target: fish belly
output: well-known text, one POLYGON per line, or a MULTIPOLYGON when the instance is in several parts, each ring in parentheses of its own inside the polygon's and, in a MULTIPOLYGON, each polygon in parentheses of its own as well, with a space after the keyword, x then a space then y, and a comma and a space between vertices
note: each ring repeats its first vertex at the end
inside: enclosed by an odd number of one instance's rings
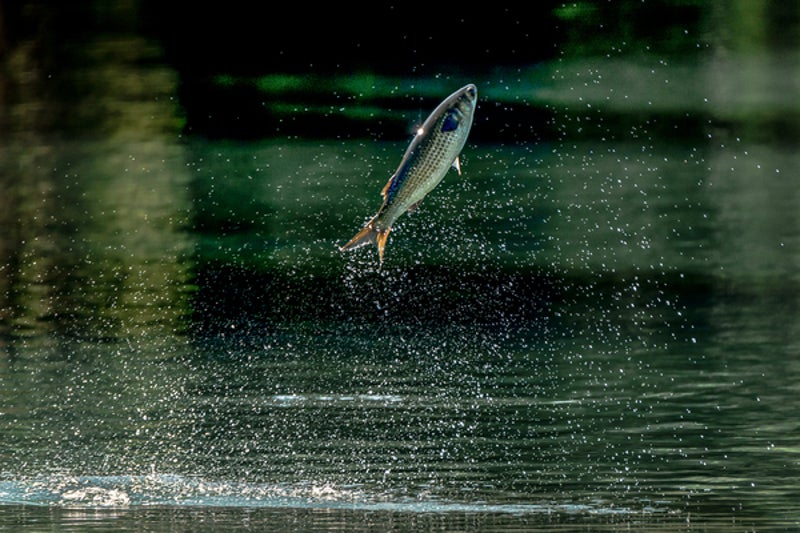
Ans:
POLYGON ((388 198, 383 211, 376 221, 380 227, 386 229, 390 227, 399 216, 418 203, 440 183, 452 165, 457 155, 458 144, 450 142, 437 142, 433 141, 419 147, 417 152, 410 157, 398 171, 396 178, 403 181, 392 197, 388 198))

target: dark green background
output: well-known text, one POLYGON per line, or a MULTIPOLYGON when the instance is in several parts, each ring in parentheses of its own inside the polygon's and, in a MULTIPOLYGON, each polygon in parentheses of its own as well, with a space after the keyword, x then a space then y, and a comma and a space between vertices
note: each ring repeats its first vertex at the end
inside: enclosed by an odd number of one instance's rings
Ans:
POLYGON ((212 512, 228 527, 244 522, 324 530, 427 526, 507 530, 577 524, 585 528, 702 529, 796 527, 799 470, 797 408, 800 377, 800 204, 796 177, 800 168, 800 9, 791 2, 551 2, 523 8, 397 5, 258 6, 245 2, 197 5, 133 2, 0 2, 0 527, 83 526, 177 530, 212 512), (397 221, 380 270, 374 248, 342 254, 337 251, 379 207, 379 192, 398 163, 415 127, 442 98, 469 81, 479 87, 479 105, 459 176, 452 171, 414 214, 397 221))

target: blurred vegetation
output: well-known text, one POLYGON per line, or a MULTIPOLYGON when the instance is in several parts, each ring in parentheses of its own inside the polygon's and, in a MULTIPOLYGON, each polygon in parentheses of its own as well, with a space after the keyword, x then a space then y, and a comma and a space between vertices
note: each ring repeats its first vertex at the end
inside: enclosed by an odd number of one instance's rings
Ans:
POLYGON ((626 53, 673 54, 690 54, 696 51, 688 35, 700 35, 711 3, 698 0, 651 0, 646 2, 627 1, 623 2, 608 2, 594 1, 566 2, 553 10, 554 16, 565 29, 565 38, 559 49, 564 56, 600 55, 626 53))
MULTIPOLYGON (((577 60, 602 65, 601 60, 657 58, 691 64, 711 58, 797 51, 800 44, 800 9, 792 2, 682 0, 545 2, 523 9, 464 11, 454 18, 448 9, 430 9, 422 19, 448 21, 435 30, 419 21, 419 10, 409 5, 368 5, 358 19, 343 13, 339 7, 323 6, 311 13, 298 6, 288 6, 279 15, 253 2, 233 1, 220 10, 215 4, 201 4, 189 10, 179 4, 148 0, 59 2, 32 0, 19 2, 0 1, 0 135, 19 134, 28 128, 104 136, 184 132, 213 137, 254 138, 287 134, 329 136, 370 123, 373 133, 383 128, 394 132, 412 114, 431 105, 454 84, 538 65, 577 60), (361 21, 393 21, 390 31, 385 24, 365 24, 361 21), (169 114, 159 112, 166 101, 174 107, 169 114)), ((496 90, 490 95, 504 105, 483 107, 482 114, 495 113, 500 121, 510 114, 523 114, 531 121, 542 121, 543 102, 531 99, 519 106, 496 90)), ((758 72, 748 73, 748 83, 757 83, 758 72)))

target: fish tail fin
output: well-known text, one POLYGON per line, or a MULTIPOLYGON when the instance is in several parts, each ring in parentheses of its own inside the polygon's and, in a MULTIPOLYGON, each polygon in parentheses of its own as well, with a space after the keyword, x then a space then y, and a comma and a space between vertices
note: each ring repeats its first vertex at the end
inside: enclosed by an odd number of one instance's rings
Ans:
POLYGON ((382 264, 385 245, 387 241, 391 228, 382 231, 375 228, 375 220, 374 218, 366 224, 364 228, 360 231, 349 241, 344 245, 340 247, 340 251, 345 251, 353 249, 372 243, 376 243, 378 247, 380 261, 382 264))
POLYGON ((389 234, 391 230, 391 226, 385 230, 377 232, 377 238, 376 238, 379 254, 379 259, 381 265, 383 261, 384 250, 389 234))

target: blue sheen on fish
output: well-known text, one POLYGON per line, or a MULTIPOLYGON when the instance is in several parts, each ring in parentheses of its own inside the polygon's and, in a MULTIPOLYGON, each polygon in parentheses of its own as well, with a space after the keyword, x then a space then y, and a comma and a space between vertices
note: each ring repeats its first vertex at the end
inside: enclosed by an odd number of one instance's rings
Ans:
POLYGON ((456 130, 459 124, 458 116, 453 112, 449 112, 446 117, 441 127, 441 132, 450 132, 456 130))
POLYGON ((373 242, 377 244, 380 262, 383 262, 385 244, 393 224, 404 212, 415 209, 420 202, 443 178, 451 166, 461 173, 459 157, 469 134, 477 101, 477 89, 475 85, 468 84, 452 94, 439 104, 418 130, 416 135, 407 149, 399 166, 382 190, 383 203, 378 212, 353 239, 341 247, 341 251, 353 249, 373 242))

